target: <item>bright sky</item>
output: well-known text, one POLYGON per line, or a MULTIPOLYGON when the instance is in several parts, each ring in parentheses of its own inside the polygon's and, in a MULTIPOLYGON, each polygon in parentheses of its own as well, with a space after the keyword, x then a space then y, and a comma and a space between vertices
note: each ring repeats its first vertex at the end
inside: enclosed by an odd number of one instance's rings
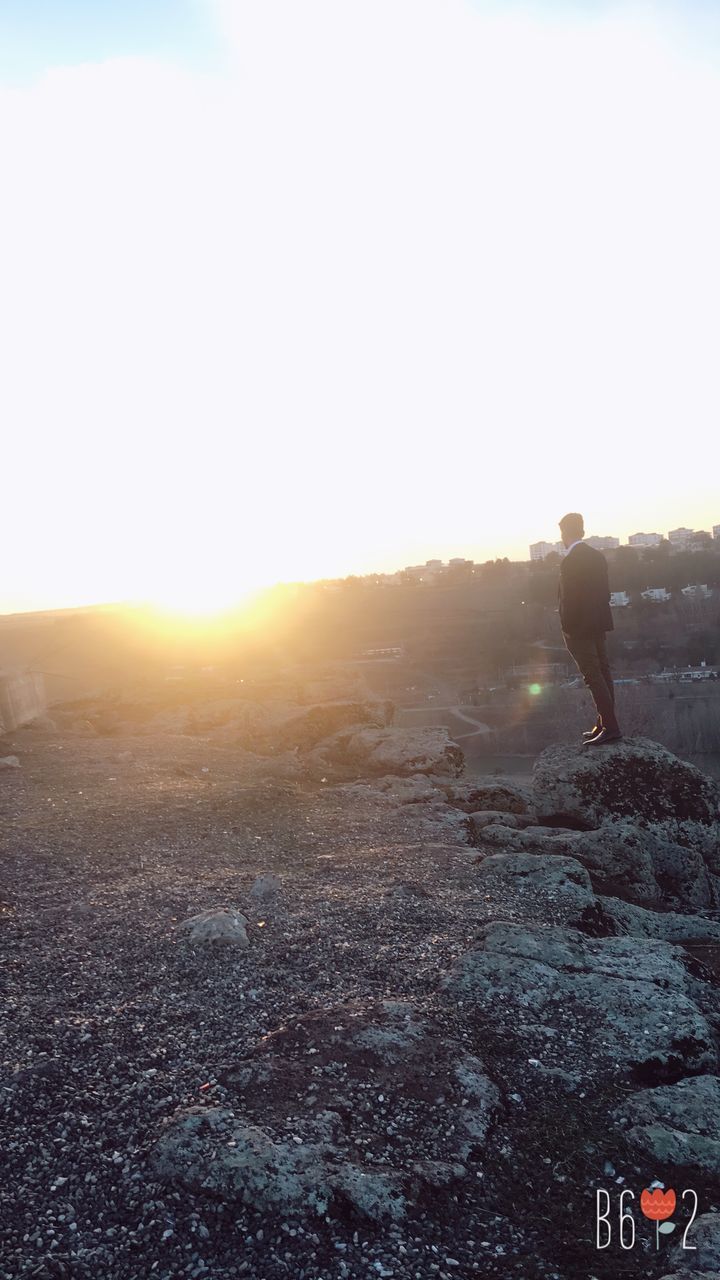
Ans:
POLYGON ((0 313, 3 548, 0 611, 126 598, 219 604, 260 583, 393 569, 436 556, 527 558, 530 541, 556 539, 559 516, 580 509, 589 533, 617 535, 719 524, 720 350, 720 9, 714 2, 577 3, 464 0, 0 0, 0 313))

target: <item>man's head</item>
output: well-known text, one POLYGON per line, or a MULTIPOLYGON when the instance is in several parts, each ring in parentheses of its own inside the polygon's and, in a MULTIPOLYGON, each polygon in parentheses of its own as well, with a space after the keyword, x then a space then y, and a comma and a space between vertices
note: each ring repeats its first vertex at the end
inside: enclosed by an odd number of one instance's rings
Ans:
POLYGON ((584 538, 584 524, 583 517, 580 513, 571 512, 562 517, 559 522, 559 526, 562 540, 566 548, 576 541, 584 538))

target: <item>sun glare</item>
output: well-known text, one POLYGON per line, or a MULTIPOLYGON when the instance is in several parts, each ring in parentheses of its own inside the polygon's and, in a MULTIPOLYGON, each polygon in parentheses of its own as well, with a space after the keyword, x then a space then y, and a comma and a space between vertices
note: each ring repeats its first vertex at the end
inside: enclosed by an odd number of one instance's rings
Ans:
POLYGON ((148 603, 160 613, 191 619, 200 619, 223 614, 236 609, 249 609, 261 595, 264 589, 258 585, 241 587, 236 583, 222 584, 211 581, 204 582, 189 581, 164 587, 153 593, 148 603))

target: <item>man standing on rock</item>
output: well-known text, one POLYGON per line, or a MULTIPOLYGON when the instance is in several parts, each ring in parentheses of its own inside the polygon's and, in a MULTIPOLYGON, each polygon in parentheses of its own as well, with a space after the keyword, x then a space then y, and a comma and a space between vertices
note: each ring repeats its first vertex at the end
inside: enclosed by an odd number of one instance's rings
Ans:
POLYGON ((558 595, 560 622, 566 647, 573 657, 594 701, 597 715, 594 727, 583 734, 584 746, 595 746, 620 740, 622 736, 615 712, 614 686, 607 656, 605 632, 615 629, 611 611, 607 562, 601 553, 584 542, 584 523, 582 515, 568 512, 558 523, 566 553, 561 563, 558 595))

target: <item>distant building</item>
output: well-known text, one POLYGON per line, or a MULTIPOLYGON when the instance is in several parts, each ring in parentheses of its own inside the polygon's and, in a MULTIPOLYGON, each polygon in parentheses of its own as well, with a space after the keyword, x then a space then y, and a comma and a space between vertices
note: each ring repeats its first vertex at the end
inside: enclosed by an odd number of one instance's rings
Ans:
POLYGON ((588 545, 598 550, 605 550, 614 549, 620 546, 620 541, 618 538, 606 536, 603 537, 594 536, 583 539, 588 545))
POLYGON ((679 678, 681 682, 692 682, 700 680, 717 679, 718 675, 717 669, 712 667, 708 667, 704 660, 699 667, 689 667, 679 672, 679 678))
POLYGON ((403 572, 419 582, 429 583, 434 582, 441 578, 444 574, 445 568, 441 560, 431 560, 422 565, 406 566, 403 572))
POLYGON ((712 537, 710 533, 706 531, 701 530, 699 531, 694 531, 687 544, 687 549, 693 551, 699 551, 708 549, 712 544, 712 537))
POLYGON ((628 546, 633 546, 650 547, 659 545, 662 540, 662 535, 658 533, 649 533, 639 532, 629 536, 628 541, 628 546))
POLYGON ((713 526, 713 538, 720 541, 720 524, 713 526))
POLYGON ((684 549, 692 538, 694 530, 687 528, 682 527, 668 532, 668 540, 676 548, 684 549))
POLYGON ((472 565, 475 563, 473 561, 462 557, 456 557, 449 560, 449 566, 457 566, 472 565))
POLYGON ((366 649, 362 651, 362 656, 366 658, 380 659, 401 657, 404 653, 404 647, 400 645, 396 646, 391 646, 366 649))
POLYGON ((541 541, 534 544, 531 544, 529 548, 531 561, 544 560, 549 554, 553 553, 562 554, 565 550, 564 545, 561 541, 553 543, 545 541, 541 541))
POLYGON ((641 592, 642 598, 655 602, 660 602, 669 600, 671 597, 671 593, 664 588, 650 588, 641 592))
POLYGON ((717 680, 720 676, 718 668, 709 666, 704 661, 697 667, 676 668, 655 673, 649 675, 649 680, 662 682, 675 681, 688 682, 700 680, 717 680))
POLYGON ((623 591, 617 591, 610 594, 610 605, 613 607, 622 607, 630 605, 630 598, 627 592, 623 591))
POLYGON ((506 675, 528 679, 541 684, 552 682, 565 678, 572 665, 568 662, 548 662, 540 665, 536 664, 513 664, 512 669, 507 671, 506 675))

